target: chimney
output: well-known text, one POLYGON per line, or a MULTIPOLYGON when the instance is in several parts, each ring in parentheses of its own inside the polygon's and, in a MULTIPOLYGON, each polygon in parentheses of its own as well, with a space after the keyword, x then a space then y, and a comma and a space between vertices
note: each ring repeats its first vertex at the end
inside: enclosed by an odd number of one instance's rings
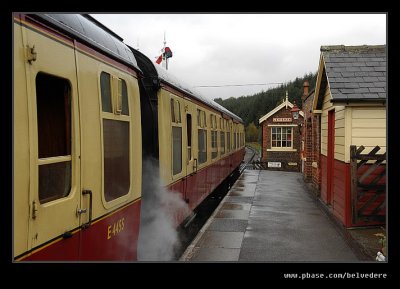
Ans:
POLYGON ((308 96, 309 92, 309 82, 307 81, 306 80, 303 84, 303 93, 302 100, 304 101, 307 96, 308 96))

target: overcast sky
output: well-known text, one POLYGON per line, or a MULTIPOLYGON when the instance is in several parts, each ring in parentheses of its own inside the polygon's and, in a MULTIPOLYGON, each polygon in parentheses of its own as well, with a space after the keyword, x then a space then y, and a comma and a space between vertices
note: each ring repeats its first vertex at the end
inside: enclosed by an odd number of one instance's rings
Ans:
MULTIPOLYGON (((167 44, 173 53, 168 63, 168 71, 186 83, 195 86, 234 85, 287 82, 308 73, 317 71, 321 45, 379 45, 386 44, 386 14, 381 14, 90 14, 95 18, 123 38, 125 43, 139 50, 155 62, 161 53, 165 31, 167 44)), ((213 99, 218 97, 225 98, 253 94, 278 85, 268 84, 263 86, 239 86, 216 88, 196 88, 200 93, 213 99)))

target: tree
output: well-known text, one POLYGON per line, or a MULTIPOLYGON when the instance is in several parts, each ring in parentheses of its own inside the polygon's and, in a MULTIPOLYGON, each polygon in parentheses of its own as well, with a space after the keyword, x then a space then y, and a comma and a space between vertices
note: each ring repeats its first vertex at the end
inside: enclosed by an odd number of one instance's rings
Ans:
POLYGON ((237 98, 231 97, 224 100, 220 98, 213 99, 218 103, 237 115, 243 119, 245 126, 247 126, 252 122, 257 123, 260 117, 261 117, 273 109, 285 99, 286 91, 288 91, 289 99, 290 102, 296 101, 297 106, 302 107, 301 97, 303 93, 303 83, 307 80, 310 85, 310 91, 314 88, 316 81, 316 73, 308 73, 302 77, 298 77, 293 80, 274 88, 269 89, 265 91, 263 90, 251 96, 242 96, 237 98))
POLYGON ((258 129, 255 125, 254 122, 251 122, 246 128, 245 132, 246 134, 246 141, 249 142, 257 142, 258 138, 258 129))

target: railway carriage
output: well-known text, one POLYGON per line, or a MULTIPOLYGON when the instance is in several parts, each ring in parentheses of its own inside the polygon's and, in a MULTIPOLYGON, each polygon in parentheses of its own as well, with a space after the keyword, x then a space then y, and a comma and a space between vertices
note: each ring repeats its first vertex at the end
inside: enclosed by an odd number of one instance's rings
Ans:
MULTIPOLYGON (((155 163, 164 186, 179 193, 193 211, 219 185, 225 182, 238 167, 244 155, 244 130, 242 120, 224 108, 188 88, 164 70, 155 66, 146 56, 125 44, 119 36, 88 15, 64 14, 14 14, 14 136, 13 167, 14 260, 136 260, 142 200, 146 193, 146 176, 143 165, 148 159, 155 163)), ((176 212, 176 227, 188 217, 188 213, 176 212)))

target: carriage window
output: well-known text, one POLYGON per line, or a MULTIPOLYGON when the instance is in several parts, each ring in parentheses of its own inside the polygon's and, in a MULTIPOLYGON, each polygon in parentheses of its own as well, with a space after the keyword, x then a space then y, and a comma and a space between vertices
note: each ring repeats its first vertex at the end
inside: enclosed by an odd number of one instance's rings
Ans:
POLYGON ((198 109, 197 110, 197 118, 198 126, 203 128, 208 126, 207 125, 207 124, 205 111, 198 109))
POLYGON ((216 158, 218 153, 217 142, 217 131, 211 131, 211 155, 212 159, 216 158))
POLYGON ((172 99, 170 100, 171 112, 171 121, 174 123, 181 123, 180 109, 180 105, 179 101, 172 99))
POLYGON ((172 128, 173 146, 173 175, 175 175, 181 172, 182 170, 182 128, 173 126, 172 128))
POLYGON ((37 115, 38 141, 39 184, 39 200, 41 204, 64 197, 69 194, 71 187, 71 119, 71 87, 68 80, 49 75, 42 73, 38 73, 36 77, 36 93, 37 115))
POLYGON ((171 99, 170 102, 171 118, 171 122, 173 122, 174 124, 175 120, 175 110, 174 99, 171 99))
POLYGON ((130 177, 129 162, 130 158, 129 153, 129 147, 130 143, 129 138, 129 122, 107 119, 103 119, 104 156, 104 195, 107 202, 111 201, 128 193, 130 188, 130 177))
POLYGON ((205 129, 207 125, 205 111, 198 109, 197 108, 198 129, 198 160, 199 164, 205 163, 207 160, 207 130, 205 129))
POLYGON ((102 108, 103 112, 108 112, 112 113, 111 91, 110 75, 111 74, 109 74, 105 72, 101 72, 100 78, 101 92, 102 108))
POLYGON ((234 146, 236 150, 238 147, 238 135, 237 131, 234 135, 235 139, 234 146))
POLYGON ((124 80, 103 71, 100 75, 101 99, 102 111, 107 113, 102 113, 103 135, 103 171, 104 197, 107 202, 111 201, 129 193, 130 187, 130 128, 129 107, 127 85, 124 80), (115 84, 114 89, 111 89, 111 83, 115 84), (112 99, 116 100, 113 103, 112 99))
POLYGON ((221 155, 224 155, 225 153, 225 132, 221 131, 220 133, 221 145, 221 155))
POLYGON ((188 156, 188 160, 189 162, 192 158, 192 141, 191 143, 192 137, 192 119, 191 114, 187 114, 187 147, 188 153, 187 151, 188 156))
POLYGON ((182 171, 182 126, 180 112, 180 102, 171 98, 170 103, 171 111, 172 133, 172 170, 174 176, 182 171))
POLYGON ((198 129, 198 158, 199 164, 201 164, 207 161, 207 130, 203 129, 198 129))
POLYGON ((121 79, 120 80, 120 85, 122 101, 122 112, 120 112, 124 115, 129 115, 128 97, 127 90, 127 86, 125 81, 121 79))
POLYGON ((230 152, 231 150, 231 141, 230 132, 227 132, 227 152, 230 152))
POLYGON ((71 161, 65 161, 67 162, 51 163, 53 164, 41 165, 39 167, 39 200, 41 204, 45 203, 68 196, 71 188, 71 161))
POLYGON ((212 114, 210 114, 210 119, 211 137, 211 158, 214 159, 216 158, 218 154, 217 139, 217 125, 216 116, 212 114))

